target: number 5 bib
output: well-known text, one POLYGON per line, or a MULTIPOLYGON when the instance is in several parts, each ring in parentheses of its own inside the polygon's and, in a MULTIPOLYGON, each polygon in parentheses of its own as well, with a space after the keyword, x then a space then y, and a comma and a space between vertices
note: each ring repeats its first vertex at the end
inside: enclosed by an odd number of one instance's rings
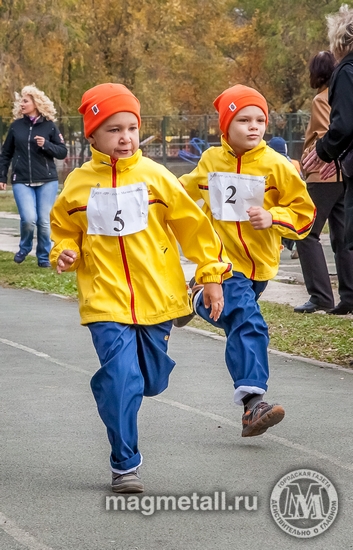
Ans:
POLYGON ((252 206, 263 206, 265 185, 265 176, 254 176, 243 174, 237 174, 225 172, 210 172, 208 176, 209 191, 211 212, 215 219, 223 221, 248 221, 249 217, 246 211, 252 206))
POLYGON ((118 188, 92 188, 88 202, 87 209, 88 229, 86 234, 92 234, 110 236, 124 236, 144 230, 147 226, 148 212, 148 192, 146 184, 142 182, 118 188))

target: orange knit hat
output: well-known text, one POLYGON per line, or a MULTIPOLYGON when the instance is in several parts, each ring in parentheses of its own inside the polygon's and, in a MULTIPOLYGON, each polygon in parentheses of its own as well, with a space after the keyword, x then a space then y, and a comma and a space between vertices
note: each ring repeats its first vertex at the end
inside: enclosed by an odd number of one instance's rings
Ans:
POLYGON ((216 98, 213 104, 219 113, 219 126, 224 135, 227 136, 230 123, 233 118, 236 114, 238 112, 245 107, 250 106, 257 106, 263 111, 266 117, 266 125, 268 122, 268 106, 265 98, 259 92, 252 88, 239 84, 227 89, 220 95, 216 98))
POLYGON ((94 131, 98 127, 109 117, 114 114, 120 112, 130 112, 137 116, 139 128, 141 124, 140 111, 140 104, 137 98, 123 84, 107 83, 98 85, 86 91, 82 96, 81 105, 78 110, 83 116, 85 137, 88 138, 94 131))

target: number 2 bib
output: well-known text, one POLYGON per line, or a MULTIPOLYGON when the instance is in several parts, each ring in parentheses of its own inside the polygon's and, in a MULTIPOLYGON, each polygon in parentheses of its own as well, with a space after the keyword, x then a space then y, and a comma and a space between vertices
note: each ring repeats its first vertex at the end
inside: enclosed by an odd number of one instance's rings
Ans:
POLYGON ((254 176, 243 174, 239 174, 224 172, 212 172, 208 174, 208 180, 211 212, 215 219, 223 221, 248 221, 249 217, 246 211, 252 206, 263 206, 265 185, 265 176, 254 176))
POLYGON ((88 229, 86 234, 92 234, 110 236, 124 236, 144 230, 147 226, 148 212, 148 192, 146 183, 142 182, 118 188, 92 188, 88 202, 87 209, 88 229))

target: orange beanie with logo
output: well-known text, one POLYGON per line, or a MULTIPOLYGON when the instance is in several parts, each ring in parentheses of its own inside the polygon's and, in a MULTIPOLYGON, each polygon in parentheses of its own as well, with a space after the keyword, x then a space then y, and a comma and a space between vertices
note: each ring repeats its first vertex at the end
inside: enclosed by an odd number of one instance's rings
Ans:
POLYGON ((88 138, 107 118, 116 113, 121 112, 131 112, 138 118, 138 128, 141 124, 140 109, 140 102, 123 84, 107 83, 98 85, 86 91, 82 96, 81 105, 78 110, 83 116, 85 137, 88 138))
POLYGON ((263 111, 266 117, 266 125, 268 122, 268 106, 265 98, 258 91, 253 88, 239 84, 227 89, 214 100, 214 105, 219 114, 219 125, 222 132, 225 136, 227 136, 230 123, 234 116, 242 109, 249 106, 257 106, 263 111))

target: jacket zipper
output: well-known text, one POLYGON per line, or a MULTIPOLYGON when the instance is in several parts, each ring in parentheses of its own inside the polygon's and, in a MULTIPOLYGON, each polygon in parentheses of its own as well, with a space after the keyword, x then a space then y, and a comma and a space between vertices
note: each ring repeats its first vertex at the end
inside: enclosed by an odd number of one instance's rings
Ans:
MULTIPOLYGON (((246 254, 250 261, 252 266, 252 269, 250 277, 251 280, 254 280, 255 276, 255 270, 256 268, 255 263, 245 242, 242 235, 240 222, 235 222, 236 224, 238 235, 246 254)), ((241 157, 237 157, 237 174, 240 174, 241 170, 241 157)))
POLYGON ((28 157, 29 167, 30 183, 32 183, 32 175, 31 162, 31 158, 30 143, 31 135, 33 127, 34 126, 30 126, 28 140, 28 157))
MULTIPOLYGON (((132 318, 134 324, 138 324, 135 309, 135 297, 131 279, 126 253, 123 237, 119 236, 118 239, 119 244, 122 256, 123 263, 127 282, 130 291, 131 299, 130 306, 132 318)), ((112 167, 112 184, 113 188, 116 188, 116 162, 113 162, 112 167)))

